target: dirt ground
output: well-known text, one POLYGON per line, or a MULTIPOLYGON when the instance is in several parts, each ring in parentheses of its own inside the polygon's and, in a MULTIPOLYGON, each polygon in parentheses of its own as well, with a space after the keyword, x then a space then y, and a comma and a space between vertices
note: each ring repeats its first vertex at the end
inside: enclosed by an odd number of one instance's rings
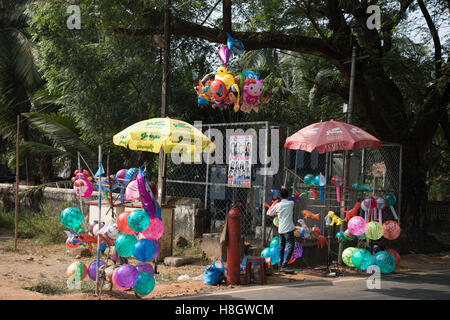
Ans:
MULTIPOLYGON (((18 239, 18 251, 13 251, 12 231, 0 230, 0 300, 98 300, 94 293, 95 283, 87 277, 84 281, 85 288, 68 291, 66 285, 66 268, 73 262, 78 260, 73 257, 71 250, 64 245, 51 245, 43 246, 33 240, 23 239, 18 239), (59 285, 65 291, 61 294, 45 294, 26 289, 41 283, 51 284, 52 287, 59 285)), ((136 297, 133 291, 124 291, 104 289, 102 293, 102 300, 145 299, 158 299, 240 287, 227 285, 213 286, 206 285, 200 280, 191 280, 177 281, 178 277, 184 275, 196 277, 202 274, 207 263, 199 259, 190 264, 178 267, 170 267, 159 263, 158 268, 157 283, 153 292, 146 296, 140 298, 136 297)), ((413 254, 402 256, 400 267, 395 272, 406 272, 410 270, 427 270, 441 268, 448 268, 450 264, 450 251, 445 253, 428 255, 420 254, 413 254)), ((334 278, 325 278, 321 270, 315 269, 298 269, 296 274, 292 275, 275 273, 267 277, 268 284, 279 283, 302 280, 328 280, 333 281, 334 278)), ((359 274, 350 268, 342 268, 344 276, 368 276, 363 274, 359 274)), ((78 259, 88 265, 94 261, 95 257, 78 259)), ((132 265, 138 262, 130 259, 132 265)))

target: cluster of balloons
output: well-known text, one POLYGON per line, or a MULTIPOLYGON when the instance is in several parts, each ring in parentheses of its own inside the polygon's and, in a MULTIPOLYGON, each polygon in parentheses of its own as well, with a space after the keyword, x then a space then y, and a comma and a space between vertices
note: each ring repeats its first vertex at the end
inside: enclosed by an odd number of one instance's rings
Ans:
POLYGON ((271 95, 271 91, 268 87, 264 85, 264 80, 260 78, 254 71, 246 70, 238 74, 232 73, 227 70, 227 65, 231 54, 238 56, 243 53, 243 46, 241 41, 234 39, 231 35, 227 33, 228 38, 227 45, 222 45, 219 50, 218 54, 224 65, 218 68, 216 74, 211 73, 206 75, 202 78, 195 79, 193 83, 194 89, 198 96, 198 105, 215 108, 224 108, 233 107, 235 112, 242 111, 248 113, 252 111, 258 112, 260 104, 266 104, 270 101, 271 95))
MULTIPOLYGON (((272 238, 269 247, 264 248, 261 253, 261 256, 265 258, 270 258, 270 261, 272 265, 274 265, 280 263, 279 250, 279 236, 272 238)), ((294 261, 302 256, 303 252, 303 248, 300 243, 296 241, 294 246, 294 250, 290 259, 287 264, 290 264, 294 262, 294 261)), ((286 245, 284 253, 284 258, 286 258, 287 253, 288 249, 286 245)))
POLYGON ((357 268, 361 270, 367 270, 371 265, 375 265, 379 267, 381 273, 385 274, 393 272, 400 264, 400 256, 395 250, 391 249, 384 250, 376 252, 372 256, 371 252, 366 249, 359 248, 353 247, 347 247, 342 254, 342 261, 348 266, 357 268))
POLYGON ((80 171, 82 170, 76 170, 74 174, 76 175, 72 178, 73 183, 73 188, 75 192, 78 197, 87 198, 91 196, 93 191, 92 178, 88 176, 88 171, 86 170, 80 171))
MULTIPOLYGON (((132 288, 137 294, 144 296, 152 292, 155 286, 154 269, 150 263, 140 263, 135 266, 128 264, 121 265, 114 269, 112 276, 112 282, 115 288, 122 290, 127 290, 132 288)), ((88 268, 82 261, 77 261, 68 266, 66 273, 67 277, 71 279, 74 282, 83 280, 89 277, 92 281, 96 281, 97 277, 97 259, 96 261, 91 262, 88 268)), ((101 267, 106 265, 105 261, 100 260, 98 264, 101 267)))
MULTIPOLYGON (((316 186, 320 187, 320 201, 324 201, 324 187, 326 186, 327 180, 326 182, 326 178, 321 172, 319 175, 315 176, 312 174, 306 174, 304 178, 304 182, 307 186, 311 188, 312 193, 315 200, 317 199, 317 195, 314 187, 316 186)), ((340 188, 343 184, 343 177, 339 175, 335 175, 331 178, 331 182, 334 187, 336 187, 336 198, 337 202, 340 202, 340 188)))

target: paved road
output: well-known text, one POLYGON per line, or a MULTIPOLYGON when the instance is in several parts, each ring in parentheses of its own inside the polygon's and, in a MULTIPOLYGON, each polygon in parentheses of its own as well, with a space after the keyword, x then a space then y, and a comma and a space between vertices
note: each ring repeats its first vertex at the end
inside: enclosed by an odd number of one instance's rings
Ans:
POLYGON ((368 289, 367 284, 367 278, 346 277, 334 278, 329 280, 311 281, 298 281, 290 283, 263 286, 259 285, 244 286, 240 288, 221 291, 213 293, 180 297, 175 300, 275 300, 279 299, 284 300, 344 300, 348 299, 355 300, 394 300, 398 299, 441 300, 450 300, 450 269, 423 272, 416 271, 401 274, 381 275, 380 289, 368 289))

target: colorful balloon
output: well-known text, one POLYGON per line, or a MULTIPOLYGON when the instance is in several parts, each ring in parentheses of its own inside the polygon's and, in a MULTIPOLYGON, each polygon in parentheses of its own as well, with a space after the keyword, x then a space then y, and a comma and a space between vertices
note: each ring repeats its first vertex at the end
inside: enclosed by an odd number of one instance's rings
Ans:
POLYGON ((372 257, 371 253, 367 250, 363 249, 358 249, 353 252, 351 259, 353 265, 357 268, 362 270, 366 270, 372 263, 372 257))
POLYGON ((352 217, 348 222, 348 231, 353 235, 358 236, 356 235, 361 235, 365 232, 366 224, 365 219, 359 216, 354 216, 356 217, 352 217))
POLYGON ((143 232, 142 230, 142 234, 146 239, 153 240, 158 240, 163 235, 164 231, 164 225, 162 221, 158 218, 151 218, 148 226, 143 232))
POLYGON ((393 215, 393 216, 397 221, 398 219, 398 217, 394 208, 394 207, 396 200, 395 196, 392 194, 389 193, 385 195, 386 206, 389 206, 393 215))
POLYGON ((154 257, 155 251, 155 245, 151 240, 145 239, 141 239, 143 240, 138 240, 134 245, 132 250, 133 254, 133 255, 137 260, 142 262, 146 262, 150 260, 154 257))
POLYGON ((119 227, 118 229, 117 223, 113 223, 109 225, 106 231, 106 235, 110 238, 114 240, 115 238, 116 240, 120 233, 119 227))
POLYGON ((74 183, 73 188, 77 196, 78 197, 85 198, 89 198, 92 194, 93 190, 93 186, 91 182, 89 180, 85 179, 78 179, 74 181, 74 183))
POLYGON ((81 226, 83 219, 83 215, 81 211, 77 208, 75 207, 68 207, 62 211, 60 215, 60 219, 63 225, 67 228, 71 229, 75 229, 81 226))
POLYGON ((396 250, 392 249, 387 249, 384 251, 391 253, 393 255, 396 262, 395 268, 394 270, 398 268, 400 263, 400 256, 398 252, 396 250))
POLYGON ((340 186, 344 185, 343 184, 343 177, 339 175, 334 175, 331 180, 331 182, 336 188, 337 198, 337 202, 340 202, 340 186))
POLYGON ((134 210, 128 215, 127 222, 129 228, 135 232, 141 232, 148 228, 150 221, 150 217, 148 213, 146 211, 142 210, 134 210))
MULTIPOLYGON (((96 260, 92 262, 91 262, 88 268, 88 274, 91 280, 95 281, 96 280, 97 272, 97 262, 96 260)), ((99 263, 99 265, 100 267, 106 264, 104 261, 100 260, 99 263)))
POLYGON ((133 290, 138 294, 144 296, 149 294, 154 290, 155 284, 155 279, 153 275, 152 274, 143 272, 138 274, 138 278, 136 282, 133 287, 133 290))
POLYGON ((335 237, 337 238, 335 239, 339 242, 343 242, 344 243, 348 240, 345 237, 344 232, 338 232, 335 237))
POLYGON ((225 66, 226 67, 228 63, 230 54, 231 53, 228 47, 224 45, 222 45, 219 49, 218 53, 219 57, 225 66))
POLYGON ((270 242, 270 246, 268 247, 274 247, 278 245, 279 243, 279 237, 274 237, 270 242))
POLYGON ((133 287, 137 281, 139 273, 135 267, 129 264, 124 264, 126 265, 122 265, 114 271, 113 275, 113 279, 119 290, 127 289, 133 287))
POLYGON ((342 260, 347 266, 354 267, 354 265, 352 261, 352 257, 353 253, 358 249, 354 247, 347 247, 342 253, 342 260))
POLYGON ((140 195, 139 191, 138 182, 135 180, 133 180, 127 185, 125 193, 125 199, 128 200, 136 200, 140 199, 140 195))
POLYGON ((139 169, 139 172, 136 179, 140 196, 141 201, 144 209, 148 214, 151 218, 155 217, 155 210, 152 199, 153 193, 151 189, 148 185, 143 174, 141 169, 139 169))
POLYGON ((384 222, 382 226, 383 226, 383 236, 388 240, 394 240, 398 238, 401 232, 401 230, 397 222, 392 220, 387 220, 389 221, 384 222))
POLYGON ((88 271, 86 265, 80 261, 76 261, 78 262, 74 262, 67 268, 66 273, 67 277, 72 277, 73 282, 74 281, 80 281, 85 279, 87 275, 88 271))
POLYGON ((315 199, 317 199, 317 196, 314 187, 315 183, 315 179, 314 175, 310 174, 306 174, 304 178, 304 183, 309 187, 310 187, 313 193, 314 200, 315 199))
POLYGON ((376 240, 380 239, 383 235, 384 232, 383 227, 379 222, 375 221, 372 221, 366 224, 365 233, 368 239, 372 240, 376 240))
POLYGON ((267 248, 264 248, 261 252, 260 256, 263 257, 270 257, 269 253, 270 247, 265 247, 267 248))
POLYGON ((137 239, 134 235, 130 234, 123 234, 122 232, 116 240, 114 246, 117 254, 124 257, 129 257, 133 255, 133 250, 134 246, 138 240, 137 239))
POLYGON ((279 225, 279 220, 277 216, 275 218, 274 216, 273 222, 274 226, 278 227, 279 225))
POLYGON ((141 273, 143 272, 148 273, 154 275, 154 270, 153 266, 149 263, 145 262, 141 262, 136 265, 136 268, 140 274, 141 273))
POLYGON ((123 185, 124 185, 128 182, 126 181, 125 180, 125 175, 127 170, 125 169, 121 169, 116 173, 115 178, 118 184, 123 185))
POLYGON ((236 56, 240 57, 241 53, 242 55, 244 51, 244 47, 242 41, 239 40, 234 38, 227 32, 227 46, 231 53, 233 53, 234 56, 236 56))
POLYGON ((380 272, 384 274, 394 271, 396 265, 396 261, 394 257, 390 252, 384 251, 380 251, 375 254, 374 253, 372 264, 376 265, 380 268, 380 272))
POLYGON ((118 228, 121 233, 128 234, 134 234, 134 231, 129 227, 128 222, 128 218, 131 212, 129 211, 123 211, 118 217, 116 223, 118 228))
POLYGON ((315 177, 315 185, 318 185, 320 188, 320 201, 323 201, 324 199, 323 188, 326 184, 326 177, 321 173, 315 177))

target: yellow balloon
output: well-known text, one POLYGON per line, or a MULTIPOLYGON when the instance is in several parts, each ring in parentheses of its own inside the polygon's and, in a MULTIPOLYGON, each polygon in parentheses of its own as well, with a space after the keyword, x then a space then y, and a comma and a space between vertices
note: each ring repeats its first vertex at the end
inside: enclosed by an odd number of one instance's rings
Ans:
POLYGON ((235 84, 235 80, 233 75, 229 73, 228 73, 227 69, 223 66, 222 66, 217 69, 217 73, 215 77, 215 79, 221 80, 225 85, 227 90, 229 90, 232 85, 235 84))
POLYGON ((277 218, 276 216, 273 220, 273 224, 277 227, 279 226, 278 216, 277 218))

